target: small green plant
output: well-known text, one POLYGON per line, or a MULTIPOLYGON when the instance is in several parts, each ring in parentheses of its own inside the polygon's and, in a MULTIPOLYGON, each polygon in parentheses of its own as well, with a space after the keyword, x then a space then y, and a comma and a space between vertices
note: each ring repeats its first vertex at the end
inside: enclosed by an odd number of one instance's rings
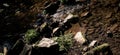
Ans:
POLYGON ((70 34, 65 34, 67 35, 62 35, 59 37, 58 37, 56 41, 58 42, 59 47, 59 51, 67 51, 71 46, 72 48, 73 43, 72 36, 74 35, 70 34))
POLYGON ((31 43, 35 37, 36 38, 38 36, 38 32, 34 29, 32 29, 28 30, 25 34, 25 40, 27 43, 31 43))

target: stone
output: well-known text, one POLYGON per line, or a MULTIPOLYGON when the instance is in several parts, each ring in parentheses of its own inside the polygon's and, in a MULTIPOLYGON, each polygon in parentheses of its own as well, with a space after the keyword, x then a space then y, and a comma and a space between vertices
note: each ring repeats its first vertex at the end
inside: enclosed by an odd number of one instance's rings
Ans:
POLYGON ((75 36, 74 37, 75 40, 81 44, 83 44, 87 42, 86 38, 84 36, 81 32, 77 32, 75 36))
POLYGON ((56 12, 59 7, 60 2, 53 2, 55 3, 51 3, 45 7, 45 9, 46 13, 53 14, 56 12))
POLYGON ((56 28, 54 28, 52 32, 53 34, 60 28, 58 27, 56 28))
POLYGON ((7 7, 11 6, 9 4, 5 3, 4 2, 3 6, 7 7))
POLYGON ((68 21, 73 19, 74 18, 79 17, 77 15, 69 14, 68 15, 64 20, 63 23, 69 22, 68 21))
POLYGON ((26 55, 31 55, 32 47, 32 45, 30 45, 26 44, 20 54, 21 55, 25 55, 28 54, 26 55))
POLYGON ((47 47, 48 48, 52 46, 57 44, 58 43, 53 40, 48 38, 42 38, 42 40, 35 46, 40 47, 47 47))
POLYGON ((7 47, 4 47, 4 55, 7 55, 8 50, 7 47))
POLYGON ((41 30, 45 29, 45 26, 46 28, 48 24, 46 23, 48 22, 44 22, 40 27, 40 31, 43 31, 41 30))
POLYGON ((11 46, 9 42, 4 42, 3 47, 3 51, 4 55, 8 55, 8 51, 11 49, 11 46))
POLYGON ((107 52, 110 48, 109 49, 109 44, 108 43, 104 43, 104 44, 98 46, 94 48, 89 51, 88 51, 82 55, 94 55, 96 53, 104 51, 105 53, 105 49, 107 52))
POLYGON ((96 44, 97 40, 93 40, 89 45, 89 47, 92 47, 96 44))
POLYGON ((83 50, 84 51, 86 52, 88 49, 88 47, 84 47, 83 50))
POLYGON ((83 17, 88 16, 89 12, 83 12, 81 15, 81 17, 83 17))
POLYGON ((5 55, 2 53, 0 53, 0 55, 5 55))

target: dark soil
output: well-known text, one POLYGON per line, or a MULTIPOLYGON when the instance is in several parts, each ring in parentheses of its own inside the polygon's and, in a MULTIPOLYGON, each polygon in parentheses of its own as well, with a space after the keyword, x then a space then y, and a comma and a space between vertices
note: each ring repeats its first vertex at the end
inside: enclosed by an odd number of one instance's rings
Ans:
MULTIPOLYGON (((101 1, 95 0, 85 1, 83 0, 74 4, 69 4, 67 5, 61 4, 58 2, 55 7, 55 8, 53 11, 52 8, 48 8, 47 10, 49 10, 47 15, 43 15, 43 10, 45 10, 47 5, 56 2, 56 0, 36 0, 24 0, 26 1, 20 0, 21 1, 15 0, 1 0, 0 3, 0 9, 4 9, 2 10, 4 11, 0 12, 0 46, 0 52, 4 52, 2 51, 1 51, 3 43, 9 42, 12 47, 16 41, 23 38, 24 34, 28 29, 34 28, 36 28, 32 26, 37 23, 38 25, 37 21, 39 18, 43 18, 44 19, 40 19, 45 21, 39 21, 40 22, 39 24, 40 26, 42 22, 43 23, 47 20, 49 24, 50 24, 48 20, 51 20, 48 18, 52 18, 50 16, 56 13, 60 13, 56 11, 58 10, 57 9, 61 11, 62 14, 63 12, 65 16, 66 14, 65 12, 69 11, 73 12, 72 11, 71 9, 75 8, 74 14, 80 15, 79 16, 79 21, 77 23, 69 24, 71 25, 70 28, 63 30, 66 31, 62 33, 66 34, 67 33, 71 33, 75 34, 79 31, 81 31, 84 35, 85 33, 86 38, 88 39, 88 43, 82 46, 82 47, 77 43, 75 42, 73 47, 68 51, 67 55, 83 55, 81 54, 85 52, 82 49, 86 46, 93 40, 97 40, 97 45, 103 44, 104 43, 108 43, 110 46, 111 53, 113 53, 113 55, 120 55, 120 1, 118 0, 99 0, 101 1), (5 3, 9 4, 9 7, 6 7, 2 5, 5 3), (87 12, 89 13, 85 16, 82 16, 83 13, 86 13, 87 12), (76 5, 81 5, 81 7, 76 5), (76 8, 77 6, 78 8, 78 9, 76 8), (56 7, 57 6, 58 4, 58 7, 56 7), (52 14, 51 12, 52 10, 52 14)), ((49 29, 46 30, 48 31, 44 31, 48 34, 43 34, 43 36, 49 36, 51 35, 48 30, 51 30, 49 29)), ((52 28, 51 29, 53 29, 53 26, 51 24, 52 28)), ((103 55, 105 54, 100 54, 103 55)), ((57 25, 56 23, 55 25, 57 25)), ((34 50, 33 52, 35 52, 34 50)), ((100 55, 99 53, 98 55, 100 55)))

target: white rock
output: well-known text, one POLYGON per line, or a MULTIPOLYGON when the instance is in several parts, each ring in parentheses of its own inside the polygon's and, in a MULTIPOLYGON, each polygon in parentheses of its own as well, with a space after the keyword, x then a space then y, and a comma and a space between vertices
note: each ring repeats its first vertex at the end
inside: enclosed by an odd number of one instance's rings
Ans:
POLYGON ((77 32, 75 36, 74 37, 75 40, 81 44, 83 44, 87 41, 84 36, 83 36, 81 32, 77 32))
POLYGON ((63 23, 66 23, 69 19, 73 18, 74 15, 70 14, 64 19, 63 23))
POLYGON ((53 33, 54 33, 60 28, 58 27, 56 28, 54 28, 52 32, 53 33))
POLYGON ((48 38, 43 38, 39 43, 37 46, 40 47, 48 47, 48 48, 53 45, 56 45, 58 43, 53 40, 48 38))
POLYGON ((87 51, 88 49, 88 47, 84 47, 83 50, 83 51, 87 51))
POLYGON ((97 40, 93 40, 89 45, 89 47, 92 47, 96 44, 97 40))
POLYGON ((81 15, 81 17, 87 16, 89 13, 90 12, 83 12, 81 15))
POLYGON ((0 55, 5 55, 2 53, 0 53, 0 55))
POLYGON ((3 6, 8 7, 9 7, 9 4, 5 3, 4 2, 3 6))

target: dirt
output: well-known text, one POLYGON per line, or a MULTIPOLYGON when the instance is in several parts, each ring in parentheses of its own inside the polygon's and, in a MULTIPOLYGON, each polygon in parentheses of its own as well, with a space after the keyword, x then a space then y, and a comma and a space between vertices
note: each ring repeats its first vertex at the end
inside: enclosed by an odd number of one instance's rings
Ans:
POLYGON ((120 23, 119 19, 120 21, 119 16, 120 18, 119 14, 120 16, 119 11, 119 6, 116 4, 119 2, 116 2, 112 4, 110 3, 111 4, 106 4, 110 2, 109 1, 105 1, 105 4, 102 4, 102 2, 98 3, 97 3, 94 5, 90 5, 89 9, 87 10, 82 10, 80 14, 82 14, 83 11, 86 11, 91 13, 92 15, 88 17, 81 17, 80 20, 79 25, 80 23, 80 28, 78 28, 78 26, 75 26, 70 29, 70 31, 80 30, 78 29, 85 31, 86 32, 82 32, 85 34, 89 41, 90 42, 93 40, 98 40, 99 42, 99 44, 105 43, 109 43, 110 44, 110 48, 112 51, 113 55, 118 55, 120 54, 119 50, 120 52, 119 46, 120 46, 119 42, 120 44, 119 38, 120 40, 120 37, 117 36, 120 36, 119 32, 120 34, 119 28, 120 30, 120 23), (108 36, 110 35, 106 32, 109 32, 109 30, 112 35, 108 36), (80 29, 81 28, 85 28, 84 29, 80 29), (87 30, 83 30, 85 29, 86 29, 87 30))
MULTIPOLYGON (((84 34, 85 34, 86 38, 88 39, 88 43, 82 46, 84 47, 79 46, 76 42, 75 42, 73 47, 68 51, 67 55, 82 55, 83 52, 85 52, 81 49, 83 48, 89 44, 92 40, 97 40, 97 44, 99 45, 104 43, 108 43, 110 46, 111 52, 112 50, 113 55, 120 55, 120 1, 118 0, 99 0, 101 1, 96 0, 92 0, 87 2, 83 0, 79 3, 79 2, 70 6, 70 5, 68 6, 60 5, 59 9, 58 7, 59 13, 58 11, 54 13, 58 13, 66 15, 67 13, 65 12, 68 12, 76 14, 79 16, 79 22, 75 23, 76 24, 71 24, 72 27, 65 31, 65 33, 72 33, 74 34, 80 31, 84 34), (76 5, 78 4, 82 6, 80 6, 76 5), (86 15, 83 14, 87 13, 86 14, 86 15)), ((3 12, 0 12, 0 30, 0 44, 1 46, 4 42, 8 41, 9 43, 9 40, 12 44, 16 42, 17 39, 21 38, 25 32, 29 29, 34 28, 32 25, 40 18, 42 18, 38 15, 41 14, 45 8, 46 3, 48 2, 49 5, 49 3, 53 3, 57 0, 51 0, 33 1, 35 0, 25 1, 21 0, 21 1, 16 0, 16 2, 14 1, 15 2, 10 1, 9 4, 7 0, 0 2, 1 3, 0 6, 1 6, 0 9, 4 9, 3 12), (8 3, 10 6, 11 7, 4 7, 2 4, 4 3, 8 3), (1 43, 2 41, 3 43, 1 43)), ((50 15, 51 17, 51 14, 47 17, 48 19, 50 15)))

